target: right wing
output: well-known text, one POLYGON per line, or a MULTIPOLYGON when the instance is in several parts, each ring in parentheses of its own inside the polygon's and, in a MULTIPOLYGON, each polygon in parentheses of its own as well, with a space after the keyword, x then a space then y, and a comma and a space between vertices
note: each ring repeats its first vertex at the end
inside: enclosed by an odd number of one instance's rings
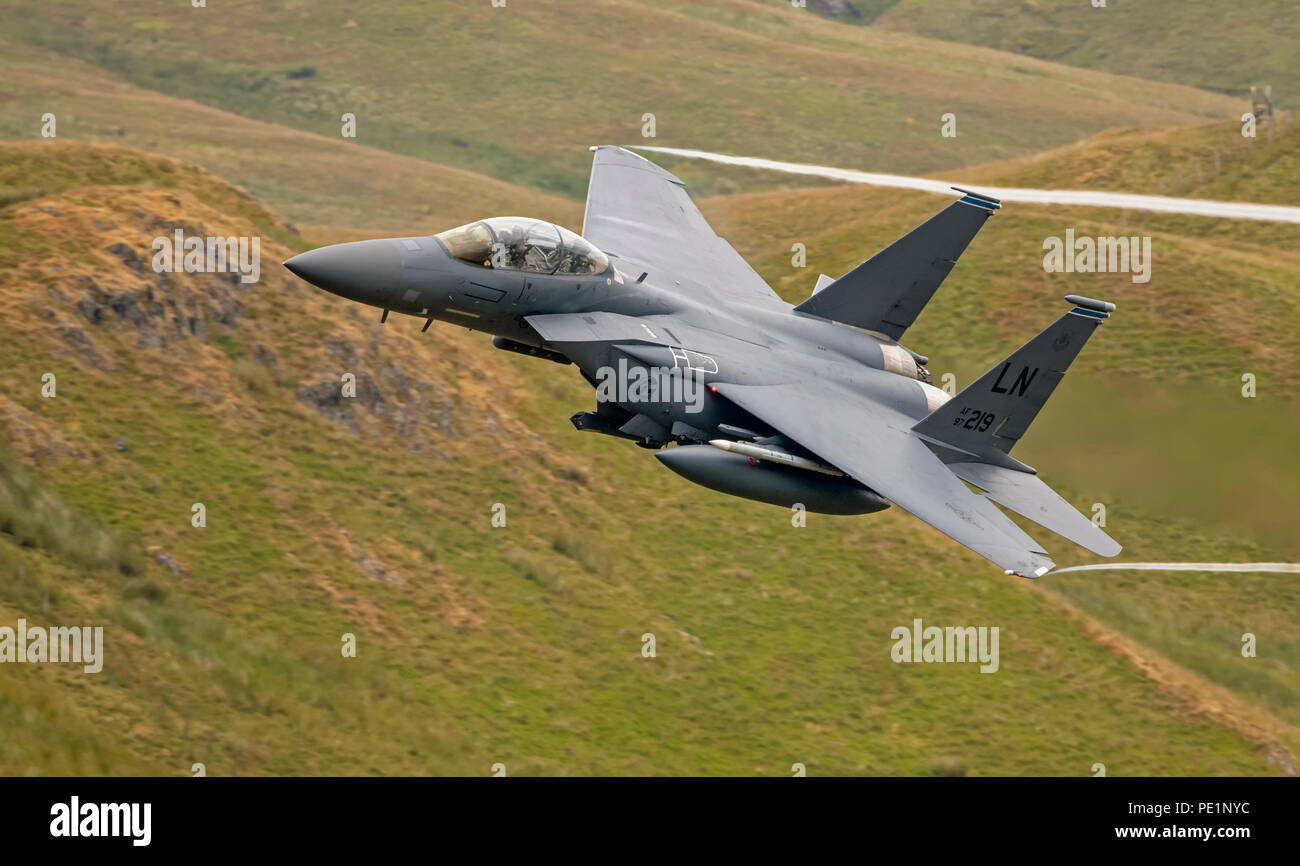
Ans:
POLYGON ((1055 566, 1039 545, 987 499, 972 492, 909 428, 912 420, 864 404, 855 394, 823 382, 780 385, 740 385, 717 383, 717 392, 865 485, 1007 571, 1038 578, 1055 566))

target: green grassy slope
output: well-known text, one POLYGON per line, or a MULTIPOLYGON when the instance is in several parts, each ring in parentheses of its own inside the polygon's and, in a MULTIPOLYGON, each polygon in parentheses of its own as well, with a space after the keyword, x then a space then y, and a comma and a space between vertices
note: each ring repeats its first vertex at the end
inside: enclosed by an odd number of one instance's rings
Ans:
POLYGON ((87 61, 140 87, 330 137, 339 137, 342 112, 357 114, 357 142, 580 198, 585 188, 589 144, 639 142, 645 112, 656 114, 658 143, 913 172, 1016 156, 1064 144, 1115 126, 1187 124, 1230 115, 1238 104, 1217 94, 1102 74, 903 34, 850 29, 804 14, 739 0, 712 3, 610 0, 564 5, 516 3, 497 9, 475 0, 395 7, 381 2, 225 3, 219 15, 162 0, 133 3, 129 13, 63 0, 25 0, 10 5, 0 35, 87 61), (959 142, 940 136, 940 115, 957 111, 966 137, 959 142), (199 45, 221 45, 220 53, 195 52, 199 45))
MULTIPOLYGON (((51 51, 5 41, 0 47, 0 89, 5 105, 0 114, 0 138, 27 139, 38 137, 43 113, 54 113, 60 140, 106 142, 159 152, 199 165, 250 190, 305 231, 351 239, 368 234, 388 236, 434 232, 490 214, 529 213, 577 227, 581 220, 581 203, 464 169, 401 156, 355 141, 303 132, 284 125, 259 121, 128 84, 84 62, 59 56, 51 51)), ((16 176, 11 182, 18 187, 31 187, 34 182, 16 176)))
MULTIPOLYGON (((0 665, 0 773, 185 773, 199 760, 213 773, 485 774, 500 760, 511 773, 786 774, 797 760, 815 774, 931 772, 1085 774, 1102 761, 1111 775, 1279 773, 1300 746, 1293 715, 1297 665, 1275 654, 1297 600, 1242 579, 1234 602, 1202 579, 1143 600, 1114 578, 1079 580, 1079 586, 1118 588, 1095 604, 1062 581, 1018 583, 896 509, 867 518, 814 517, 797 529, 783 510, 719 496, 668 474, 645 451, 572 430, 566 417, 592 400, 574 371, 493 351, 484 336, 397 318, 382 327, 367 312, 305 286, 273 266, 295 239, 267 237, 260 284, 133 270, 117 243, 143 254, 159 228, 181 223, 194 233, 247 234, 281 222, 214 177, 126 150, 113 151, 111 179, 85 187, 85 166, 109 151, 46 142, 0 147, 4 178, 40 157, 42 192, 0 209, 0 358, 14 387, 1 392, 6 496, 39 495, 57 524, 42 535, 0 522, 0 618, 105 625, 108 645, 105 673, 91 677, 60 666, 0 665), (1063 594, 1099 617, 1107 604, 1170 615, 1205 603, 1197 648, 1227 670, 1235 663, 1228 628, 1246 614, 1270 647, 1255 664, 1278 673, 1254 704, 1215 712, 1185 688, 1155 681, 1061 604, 1063 594), (889 631, 917 617, 935 624, 1000 626, 1001 671, 982 676, 970 665, 894 665, 889 631), (104 532, 121 555, 75 563, 63 526, 104 532), (335 397, 342 372, 357 374, 357 398, 335 397), (58 375, 58 397, 40 397, 42 373, 58 375), (358 658, 340 657, 342 633, 357 635, 358 658), (643 633, 657 635, 658 658, 640 656, 643 633), (207 505, 207 527, 189 525, 192 503, 207 505), (491 527, 492 504, 507 506, 508 526, 491 527)), ((1054 454, 1051 437, 1036 437, 1045 472, 1077 504, 1115 494, 1112 528, 1135 556, 1255 557, 1269 548, 1232 524, 1161 515, 1149 501, 1054 454)), ((1046 308, 1029 302, 1008 322, 973 301, 957 306, 970 328, 954 326, 967 370, 1008 348, 1046 308)), ((1003 283, 996 256, 1024 244, 1004 213, 963 263, 962 281, 1024 298, 1023 288, 1003 283)), ((1125 327, 1158 324, 1137 308, 1107 325, 1085 370, 1126 354, 1125 327)), ((853 243, 934 204, 904 200, 863 210, 853 243)), ((710 213, 746 248, 758 243, 743 219, 764 199, 710 203, 710 213)), ((1112 448, 1135 462, 1161 453, 1156 443, 1128 437, 1112 448)), ((916 344, 937 354, 950 332, 926 319, 916 344)), ((809 197, 798 228, 810 234, 823 199, 809 197)), ((790 292, 770 256, 758 255, 762 272, 790 292)), ((860 191, 822 190, 836 204, 860 191)))
MULTIPOLYGON (((1124 561, 1300 561, 1294 526, 1300 511, 1300 458, 1294 432, 1299 426, 1300 315, 1300 230, 1293 226, 1158 215, 1008 204, 983 230, 905 341, 930 357, 935 376, 952 371, 963 386, 1059 315, 1067 292, 1113 300, 1120 308, 1090 344, 1017 452, 1087 513, 1094 502, 1108 506, 1110 532, 1125 545, 1124 561), (1081 235, 1143 235, 1152 237, 1152 279, 1142 285, 1121 274, 1045 274, 1042 241, 1069 228, 1081 235), (1258 397, 1241 397, 1241 375, 1257 376, 1258 397)), ((1292 624, 1300 607, 1300 588, 1286 575, 1081 574, 1048 578, 1044 588, 1072 599, 1095 617, 1296 725, 1300 720, 1300 641, 1292 624), (1270 634, 1270 658, 1244 662, 1233 650, 1245 632, 1270 634)), ((979 168, 968 175, 988 184, 1130 189, 1148 167, 1151 184, 1167 182, 1171 194, 1293 202, 1300 198, 1297 175, 1289 169, 1300 154, 1300 133, 1238 147, 1227 130, 1210 127, 1188 135, 1127 133, 1030 159, 979 168), (1222 148, 1220 176, 1211 169, 1215 147, 1222 148)), ((942 199, 864 186, 792 193, 768 193, 710 200, 704 206, 714 226, 748 256, 789 302, 805 298, 818 271, 836 276, 942 207, 942 199), (791 268, 790 245, 807 244, 808 268, 791 268)), ((1057 543, 1060 565, 1091 561, 1076 549, 1057 543)))
POLYGON ((1072 65, 1245 95, 1252 85, 1273 85, 1275 102, 1282 107, 1300 106, 1300 19, 1291 0, 1237 0, 1227 4, 1212 0, 1112 0, 1103 8, 1071 0, 899 0, 873 22, 877 28, 976 44, 1072 65))

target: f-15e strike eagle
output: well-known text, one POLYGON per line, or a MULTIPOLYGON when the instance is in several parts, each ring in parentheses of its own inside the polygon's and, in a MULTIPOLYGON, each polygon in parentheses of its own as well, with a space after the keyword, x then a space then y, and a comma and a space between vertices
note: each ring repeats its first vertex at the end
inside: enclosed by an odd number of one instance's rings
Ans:
POLYGON ((933 385, 926 358, 898 343, 1000 202, 970 190, 938 214, 838 279, 821 276, 809 298, 795 307, 783 302, 727 242, 713 232, 675 175, 622 147, 596 146, 582 236, 548 222, 512 217, 485 219, 432 236, 360 241, 322 247, 284 262, 290 271, 326 291, 389 311, 452 323, 491 334, 496 347, 577 367, 596 389, 597 409, 572 416, 576 428, 634 440, 688 480, 738 497, 828 514, 866 514, 896 504, 1014 575, 1037 578, 1055 567, 1042 547, 993 504, 1003 506, 1102 556, 1114 556, 1121 547, 1010 454, 1085 343, 1115 305, 1071 295, 1072 309, 953 398, 933 385))

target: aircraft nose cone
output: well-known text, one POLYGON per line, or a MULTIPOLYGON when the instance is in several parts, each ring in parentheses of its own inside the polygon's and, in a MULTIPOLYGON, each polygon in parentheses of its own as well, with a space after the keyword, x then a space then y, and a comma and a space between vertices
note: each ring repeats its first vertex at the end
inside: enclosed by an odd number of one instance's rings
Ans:
POLYGON ((401 255, 395 240, 381 239, 331 245, 299 254, 284 262, 284 266, 296 275, 322 289, 359 302, 383 305, 384 299, 397 290, 401 271, 401 255))

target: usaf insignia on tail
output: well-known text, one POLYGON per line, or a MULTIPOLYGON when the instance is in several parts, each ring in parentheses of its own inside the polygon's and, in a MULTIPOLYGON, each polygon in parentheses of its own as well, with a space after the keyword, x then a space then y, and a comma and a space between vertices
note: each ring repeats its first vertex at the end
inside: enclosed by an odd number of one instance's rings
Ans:
POLYGON ((810 298, 795 307, 783 302, 731 246, 714 233, 673 174, 626 149, 603 145, 595 150, 582 236, 544 221, 515 217, 486 219, 432 236, 364 241, 328 246, 293 257, 284 265, 312 284, 349 299, 392 311, 491 333, 496 347, 575 366, 596 390, 596 409, 572 416, 576 428, 633 440, 688 480, 739 497, 822 513, 862 514, 897 505, 1013 574, 1037 578, 1055 567, 1043 547, 1002 512, 1000 505, 1102 556, 1114 556, 1121 547, 1047 486, 1032 469, 1010 455, 1084 344, 1115 305, 1071 295, 1071 310, 952 399, 933 385, 926 358, 899 343, 986 220, 1001 207, 997 200, 967 189, 947 208, 838 279, 820 277, 810 298))

